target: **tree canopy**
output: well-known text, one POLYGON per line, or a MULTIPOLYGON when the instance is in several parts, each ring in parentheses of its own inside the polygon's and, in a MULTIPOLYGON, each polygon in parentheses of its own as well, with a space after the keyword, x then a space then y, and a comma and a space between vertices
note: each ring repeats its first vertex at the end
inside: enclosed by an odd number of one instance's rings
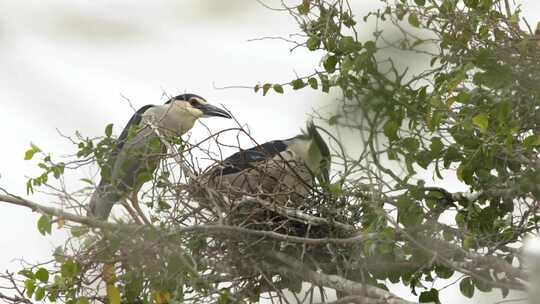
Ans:
MULTIPOLYGON (((249 138, 249 133, 239 125, 237 129, 218 132, 195 146, 188 141, 166 142, 169 156, 155 175, 139 177, 152 183, 131 200, 147 207, 147 223, 125 202, 131 216, 110 223, 86 217, 84 202, 93 189, 94 181, 84 179, 81 189, 49 188, 73 208, 57 209, 8 193, 0 196, 0 201, 28 207, 43 214, 36 225, 41 234, 51 234, 53 222, 70 230, 71 239, 53 253, 53 262, 29 266, 16 274, 2 275, 17 292, 0 297, 13 303, 32 303, 33 299, 80 304, 100 301, 110 303, 172 303, 195 302, 246 303, 269 297, 301 302, 323 302, 324 295, 332 291, 344 302, 372 303, 409 303, 387 290, 390 282, 407 285, 420 302, 445 302, 431 283, 457 274, 462 295, 473 298, 475 291, 500 290, 505 297, 510 290, 525 290, 527 273, 520 256, 524 238, 539 232, 540 136, 540 37, 521 16, 521 9, 504 0, 381 0, 380 9, 359 17, 347 0, 304 0, 297 3, 284 2, 280 9, 300 26, 295 47, 321 53, 321 64, 314 73, 281 83, 264 83, 253 86, 255 94, 285 94, 291 90, 315 90, 335 93, 338 110, 330 115, 314 113, 316 119, 328 132, 322 134, 332 148, 332 170, 330 183, 317 183, 299 207, 280 206, 263 197, 241 197, 232 202, 224 194, 192 181, 202 170, 193 155, 201 155, 219 162, 219 134, 230 131, 249 138), (366 21, 377 25, 369 39, 362 39, 366 21), (445 186, 457 178, 465 191, 454 192, 445 186), (308 289, 304 299, 299 295, 285 296, 284 290, 299 292, 308 289), (413 54, 415 67, 403 60, 413 54), (349 150, 352 140, 359 149, 349 150)), ((38 161, 43 174, 27 181, 28 193, 48 183, 62 183, 63 177, 89 165, 103 167, 116 142, 110 124, 101 138, 88 138, 78 133, 71 138, 77 149, 74 156, 59 160, 33 145, 25 154, 25 159, 38 161)))

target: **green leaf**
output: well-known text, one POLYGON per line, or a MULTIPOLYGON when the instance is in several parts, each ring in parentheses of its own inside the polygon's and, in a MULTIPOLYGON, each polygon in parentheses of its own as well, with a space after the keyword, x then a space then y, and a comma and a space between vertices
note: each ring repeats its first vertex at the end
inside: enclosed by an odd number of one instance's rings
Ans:
POLYGON ((425 4, 425 0, 414 0, 415 3, 420 6, 424 6, 425 4))
POLYGON ((367 41, 364 43, 364 47, 368 53, 375 53, 377 49, 375 42, 371 41, 367 41))
POLYGON ((40 301, 45 298, 45 293, 46 289, 42 287, 39 287, 35 292, 35 300, 40 301))
POLYGON ((308 79, 308 84, 312 87, 310 88, 317 89, 318 87, 318 82, 316 78, 312 77, 308 79))
POLYGON ((62 264, 61 269, 61 273, 63 277, 70 278, 74 278, 79 272, 79 267, 77 263, 72 260, 67 260, 66 262, 62 264))
POLYGON ((32 297, 32 296, 34 292, 36 287, 35 282, 35 281, 31 279, 27 279, 24 284, 26 289, 26 293, 27 297, 32 297))
POLYGON ((78 299, 77 300, 76 304, 90 304, 89 300, 87 299, 89 298, 83 297, 82 297, 78 299))
POLYGON ((420 22, 417 15, 414 13, 410 13, 408 17, 408 21, 413 27, 417 27, 417 29, 420 25, 420 22))
MULTIPOLYGON (((474 278, 472 279, 473 283, 477 290, 484 292, 489 292, 492 290, 492 286, 488 283, 482 280, 481 280, 474 278)), ((485 273, 485 277, 489 277, 489 273, 485 273)))
POLYGON ((24 160, 31 160, 35 154, 41 152, 41 149, 32 143, 31 144, 31 148, 25 152, 24 160))
POLYGON ((89 232, 90 231, 88 227, 82 226, 78 226, 71 228, 71 234, 75 237, 79 237, 89 232))
POLYGON ((339 198, 340 197, 343 195, 343 191, 340 182, 337 182, 330 184, 328 187, 329 192, 335 197, 339 198))
POLYGON ((293 88, 293 90, 297 90, 302 88, 306 86, 306 83, 301 79, 296 79, 291 82, 291 84, 293 88))
POLYGON ((473 124, 479 128, 482 133, 485 133, 487 130, 489 123, 489 117, 487 113, 480 113, 472 118, 472 120, 473 124))
POLYGON ((310 0, 303 0, 301 4, 298 7, 298 12, 303 15, 309 13, 310 7, 310 0))
POLYGON ((473 8, 472 9, 476 8, 478 4, 478 0, 464 0, 464 4, 469 8, 473 8))
POLYGON ((432 288, 431 290, 422 292, 419 298, 419 302, 422 303, 432 302, 433 303, 439 303, 438 290, 432 288))
POLYGON ((398 133, 397 133, 400 126, 399 127, 398 123, 393 120, 388 120, 385 124, 383 128, 384 133, 388 138, 390 141, 398 139, 398 133))
POLYGON ((254 92, 257 93, 260 88, 260 85, 258 84, 254 86, 254 92))
POLYGON ((339 42, 338 47, 341 52, 346 54, 355 52, 359 50, 360 50, 360 45, 355 41, 353 37, 348 36, 344 36, 339 42))
POLYGON ((323 61, 323 66, 328 73, 332 73, 335 72, 338 60, 336 56, 332 55, 333 56, 328 56, 324 62, 323 61))
POLYGON ((476 246, 476 242, 474 236, 472 235, 467 235, 463 240, 463 249, 468 250, 475 247, 476 246))
POLYGON ((119 289, 114 285, 112 284, 108 284, 106 289, 107 293, 107 297, 109 301, 109 304, 120 304, 121 302, 121 297, 119 289))
POLYGON ((37 227, 39 232, 43 235, 50 234, 51 232, 52 226, 51 222, 52 218, 48 215, 42 215, 39 219, 37 223, 37 227))
POLYGON ((282 85, 276 84, 274 84, 273 87, 274 91, 280 94, 283 94, 284 91, 282 85))
POLYGON ((266 83, 262 86, 263 90, 263 95, 264 97, 272 86, 270 83, 266 83))
POLYGON ((320 38, 315 36, 311 36, 306 42, 306 44, 307 48, 311 51, 317 50, 319 47, 321 42, 320 38))
POLYGON ((167 210, 173 207, 165 201, 161 199, 159 199, 158 202, 158 208, 161 210, 167 210))
POLYGON ((523 141, 523 145, 527 148, 530 149, 535 147, 540 146, 540 135, 530 135, 523 141))
POLYGON ((31 270, 27 269, 24 269, 20 271, 17 273, 26 277, 26 278, 33 279, 35 278, 34 274, 31 270))
POLYGON ((462 163, 458 168, 456 172, 456 174, 459 180, 469 185, 472 183, 473 179, 473 173, 471 169, 467 166, 462 163))
POLYGON ((35 279, 36 278, 40 281, 44 283, 47 283, 49 279, 49 272, 44 268, 40 268, 36 271, 35 275, 35 279))
POLYGON ((430 148, 431 152, 434 156, 439 156, 439 155, 442 151, 444 147, 443 142, 442 144, 441 138, 437 137, 433 137, 431 140, 430 148))
POLYGON ((454 270, 445 266, 440 265, 436 265, 435 268, 435 272, 439 278, 447 279, 449 278, 453 275, 454 271, 454 270))
POLYGON ((474 291, 475 287, 474 287, 472 279, 469 277, 468 277, 461 280, 460 285, 460 290, 463 295, 468 298, 472 298, 474 294, 474 291))
POLYGON ((105 134, 107 137, 111 137, 113 128, 113 124, 111 123, 112 124, 108 124, 105 129, 105 134))
POLYGON ((422 208, 413 200, 409 196, 405 195, 401 195, 398 199, 397 203, 398 211, 398 221, 402 223, 404 226, 408 227, 412 226, 416 226, 422 223, 424 215, 422 208))

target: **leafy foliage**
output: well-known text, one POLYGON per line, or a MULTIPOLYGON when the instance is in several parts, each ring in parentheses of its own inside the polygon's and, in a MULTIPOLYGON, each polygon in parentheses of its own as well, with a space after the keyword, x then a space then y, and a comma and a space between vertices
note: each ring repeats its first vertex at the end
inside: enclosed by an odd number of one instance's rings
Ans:
MULTIPOLYGON (((315 185, 294 210, 275 203, 269 194, 243 202, 175 177, 180 170, 197 175, 198 162, 189 163, 189 158, 200 146, 172 142, 169 153, 189 164, 185 169, 166 163, 153 175, 143 171, 136 177, 140 185, 153 184, 130 201, 149 207, 150 219, 141 226, 140 216, 128 208, 133 222, 108 224, 71 218, 82 225, 70 226, 72 237, 80 243, 80 248, 58 248, 50 267, 30 267, 21 271, 27 298, 73 303, 106 302, 112 303, 255 302, 262 295, 281 294, 281 290, 300 291, 302 280, 338 290, 338 295, 360 296, 354 287, 370 285, 373 298, 387 298, 387 282, 406 284, 420 302, 443 302, 432 282, 460 275, 459 290, 466 297, 498 287, 505 297, 510 289, 523 290, 523 268, 515 266, 523 239, 531 232, 538 232, 540 120, 540 48, 534 36, 519 25, 520 11, 499 0, 381 0, 381 8, 360 19, 346 1, 303 0, 288 10, 303 32, 297 46, 322 54, 317 72, 281 84, 264 82, 253 87, 256 94, 284 94, 290 90, 310 89, 341 94, 339 111, 320 118, 334 130, 346 131, 363 142, 360 153, 346 151, 347 142, 334 141, 333 161, 337 167, 329 184, 315 185), (382 24, 369 39, 360 39, 358 33, 370 19, 382 24), (415 71, 401 57, 415 55, 421 70, 415 71), (449 183, 458 179, 466 192, 452 192, 449 183), (423 178, 425 170, 433 173, 432 180, 423 178), (399 33, 397 43, 386 38, 399 33)), ((42 174, 28 181, 28 191, 48 183, 49 174, 60 180, 65 170, 97 163, 103 179, 111 176, 107 164, 117 145, 111 125, 107 125, 103 137, 92 139, 77 135, 75 161, 57 163, 33 144, 25 154, 25 160, 41 155, 42 174)), ((43 215, 37 223, 40 234, 51 234, 51 222, 58 220, 58 214, 43 215)), ((151 142, 155 154, 162 150, 162 141, 151 142)))

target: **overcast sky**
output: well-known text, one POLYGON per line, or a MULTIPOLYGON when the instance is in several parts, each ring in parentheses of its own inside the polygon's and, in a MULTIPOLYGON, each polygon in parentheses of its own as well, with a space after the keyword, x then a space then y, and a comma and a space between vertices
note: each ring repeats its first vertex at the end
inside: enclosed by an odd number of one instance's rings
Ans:
MULTIPOLYGON (((254 0, 156 0, 152 1, 62 0, 53 1, 31 0, 2 0, 0 6, 0 67, 0 130, 3 137, 0 164, 0 187, 24 196, 26 177, 37 174, 34 162, 23 162, 23 155, 31 141, 54 156, 74 153, 74 147, 59 135, 57 129, 68 136, 78 131, 87 136, 101 135, 106 124, 115 123, 114 133, 118 134, 133 112, 125 98, 137 107, 150 103, 163 103, 163 92, 172 95, 188 92, 199 94, 212 103, 225 105, 241 122, 249 125, 253 135, 259 142, 296 135, 313 109, 332 110, 332 97, 308 89, 263 97, 245 89, 219 90, 215 87, 238 85, 253 85, 258 82, 286 82, 298 75, 310 74, 319 62, 319 54, 298 50, 291 54, 288 43, 277 40, 247 40, 271 36, 286 36, 297 31, 296 24, 286 13, 268 10, 254 0)), ((49 258, 54 245, 60 243, 64 233, 55 230, 52 237, 41 237, 36 228, 37 215, 18 207, 0 204, 0 269, 18 269, 18 259, 23 257, 32 263, 49 258)), ((539 18, 540 4, 537 0, 522 1, 529 22, 535 25, 539 18)), ((234 126, 230 120, 209 119, 205 121, 212 130, 234 126)), ((378 0, 362 1, 358 15, 377 5, 378 0)), ((443 291, 444 297, 454 297, 465 303, 452 287, 443 291)), ((193 129, 194 137, 205 135, 206 131, 200 126, 193 129)), ((402 296, 415 299, 403 289, 397 288, 402 296)), ((44 203, 46 198, 38 194, 31 198, 44 203)))

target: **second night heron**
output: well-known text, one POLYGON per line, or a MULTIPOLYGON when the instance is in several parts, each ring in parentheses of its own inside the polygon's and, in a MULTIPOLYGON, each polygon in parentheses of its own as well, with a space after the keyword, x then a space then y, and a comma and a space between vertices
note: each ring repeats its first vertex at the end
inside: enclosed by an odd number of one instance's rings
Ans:
POLYGON ((139 109, 131 118, 118 139, 117 143, 101 173, 102 178, 90 201, 90 215, 103 219, 107 219, 114 204, 124 199, 129 195, 137 192, 147 179, 139 177, 151 175, 155 171, 167 149, 161 142, 162 138, 172 139, 180 136, 192 128, 196 120, 203 117, 210 117, 214 116, 228 118, 232 118, 227 112, 215 106, 208 104, 204 98, 194 94, 182 94, 171 99, 162 105, 146 105, 139 109))
POLYGON ((198 183, 210 187, 231 198, 238 198, 244 195, 261 197, 282 205, 291 205, 296 208, 303 197, 307 194, 317 178, 320 184, 328 184, 331 161, 330 150, 313 123, 309 122, 306 129, 299 135, 288 139, 270 141, 246 150, 242 150, 230 156, 201 175, 198 179, 198 183))

